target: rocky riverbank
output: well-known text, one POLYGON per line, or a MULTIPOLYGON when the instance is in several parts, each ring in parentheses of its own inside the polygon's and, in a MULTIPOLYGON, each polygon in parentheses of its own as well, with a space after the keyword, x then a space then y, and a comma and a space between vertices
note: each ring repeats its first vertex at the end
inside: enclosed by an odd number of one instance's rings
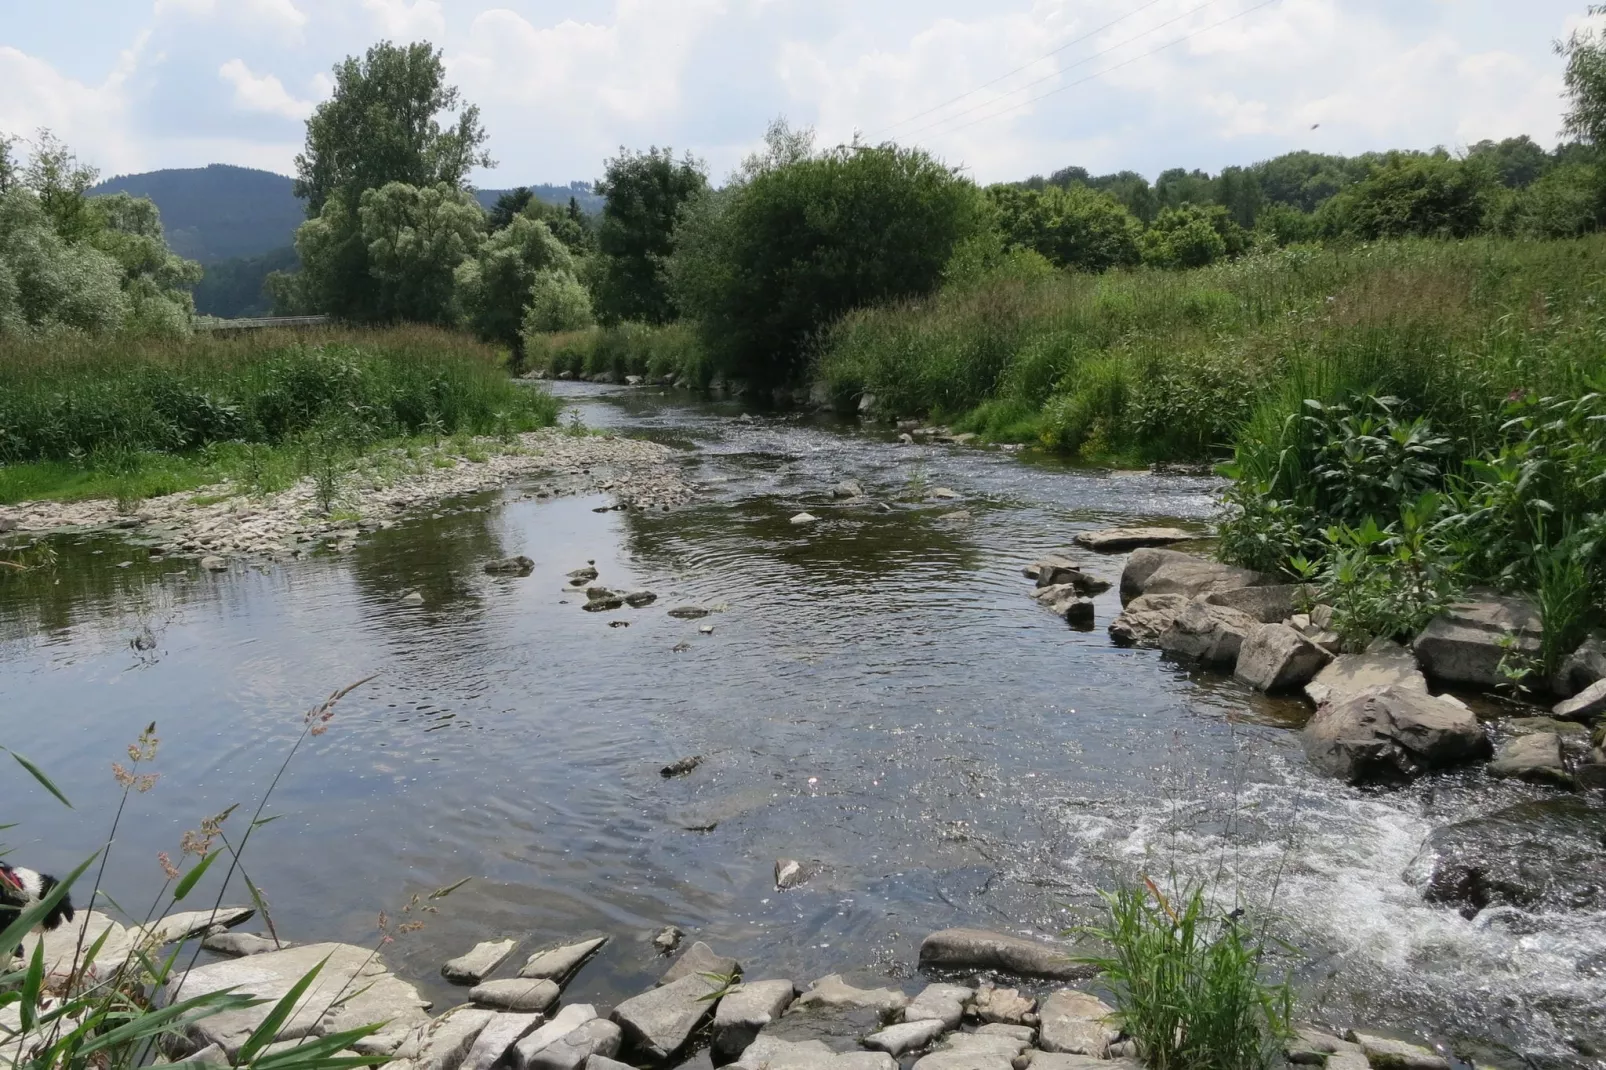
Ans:
POLYGON ((26 535, 120 529, 162 553, 203 558, 210 567, 226 567, 229 557, 292 558, 319 548, 347 549, 363 531, 390 526, 407 513, 450 497, 496 488, 516 481, 537 480, 525 493, 540 498, 589 493, 612 493, 618 508, 666 510, 692 499, 696 489, 683 479, 670 448, 651 442, 610 436, 573 435, 551 429, 519 435, 508 441, 487 438, 423 449, 378 451, 342 473, 327 512, 313 476, 305 477, 284 491, 257 495, 240 486, 225 484, 148 499, 126 508, 107 500, 67 502, 40 501, 0 507, 0 531, 26 535))
MULTIPOLYGON (((1086 947, 975 929, 948 929, 925 937, 917 966, 931 979, 913 991, 872 980, 864 988, 834 973, 802 987, 785 978, 761 978, 699 940, 680 950, 680 931, 669 928, 655 941, 668 962, 657 984, 611 1008, 564 1000, 564 990, 609 943, 600 936, 534 949, 515 970, 518 938, 482 942, 442 967, 444 977, 465 989, 466 1000, 434 1016, 414 985, 391 973, 369 949, 334 942, 296 946, 226 930, 252 916, 249 908, 175 915, 146 928, 128 928, 89 910, 79 922, 42 938, 47 973, 66 976, 79 946, 106 935, 96 968, 112 971, 137 951, 196 937, 213 958, 166 985, 164 1003, 231 988, 262 1003, 195 1022, 169 1041, 167 1055, 193 1067, 232 1065, 279 1000, 320 961, 323 969, 281 1027, 273 1051, 375 1021, 386 1025, 347 1054, 389 1058, 401 1070, 623 1070, 627 1067, 758 1070, 1074 1070, 1142 1070, 1138 1050, 1108 1003, 1091 986, 1094 971, 1079 959, 1086 947)), ((1450 1070, 1450 1059, 1430 1046, 1360 1031, 1301 1025, 1286 1042, 1287 1062, 1343 1070, 1450 1070)))

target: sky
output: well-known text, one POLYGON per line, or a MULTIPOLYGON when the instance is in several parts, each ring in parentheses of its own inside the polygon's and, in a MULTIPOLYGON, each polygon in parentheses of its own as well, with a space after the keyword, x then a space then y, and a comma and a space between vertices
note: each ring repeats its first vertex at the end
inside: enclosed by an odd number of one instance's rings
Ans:
POLYGON ((853 138, 919 144, 983 182, 1017 179, 1075 164, 1097 173, 1131 168, 1152 177, 1169 166, 1217 170, 1298 149, 1345 153, 1392 148, 1464 147, 1481 139, 1527 134, 1547 147, 1557 141, 1565 101, 1553 42, 1585 22, 1584 0, 669 0, 0 0, 0 131, 26 136, 48 127, 106 176, 222 162, 292 173, 308 113, 331 91, 330 67, 380 40, 428 40, 441 49, 449 77, 481 111, 497 169, 473 177, 482 188, 594 179, 620 147, 670 146, 703 159, 716 181, 731 172, 777 116, 815 128, 820 144, 853 138))

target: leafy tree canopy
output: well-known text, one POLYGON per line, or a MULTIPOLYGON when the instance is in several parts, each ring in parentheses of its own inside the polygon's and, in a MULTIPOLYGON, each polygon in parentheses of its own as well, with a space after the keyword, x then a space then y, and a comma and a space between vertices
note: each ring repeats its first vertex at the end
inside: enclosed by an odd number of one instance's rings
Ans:
POLYGON ((597 246, 602 259, 595 297, 599 318, 605 323, 633 320, 662 323, 674 318, 676 312, 663 263, 672 252, 675 226, 684 206, 707 189, 705 166, 689 155, 677 160, 670 149, 653 147, 643 153, 626 150, 607 162, 605 175, 594 188, 607 199, 597 231, 597 246))

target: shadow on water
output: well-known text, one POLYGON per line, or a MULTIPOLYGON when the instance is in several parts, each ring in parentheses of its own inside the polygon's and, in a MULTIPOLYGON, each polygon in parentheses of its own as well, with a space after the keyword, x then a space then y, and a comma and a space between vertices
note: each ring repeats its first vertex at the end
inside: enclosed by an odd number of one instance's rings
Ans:
MULTIPOLYGON (((372 940, 376 913, 465 877, 474 878, 387 956, 445 1007, 458 999, 438 981, 438 964, 478 940, 507 934, 533 944, 599 931, 616 937, 568 994, 609 1003, 642 989, 661 969, 646 936, 673 923, 768 975, 805 980, 842 969, 908 979, 924 933, 954 923, 1053 933, 1085 918, 1099 888, 1144 874, 1223 880, 1222 895, 1273 906, 1305 957, 1296 964, 1302 990, 1322 1018, 1478 1039, 1567 1066, 1569 1039, 1606 1045, 1598 1014, 1606 979, 1584 968, 1606 943, 1606 919, 1590 913, 1536 914, 1521 926, 1481 924, 1426 902, 1406 873, 1431 829, 1544 794, 1467 773, 1386 795, 1353 791, 1309 774, 1296 736, 1309 709, 1147 652, 1113 648, 1102 629, 1120 608, 1114 591, 1097 597, 1098 630, 1078 633, 1031 602, 1021 565, 1101 523, 1157 519, 1202 526, 1214 510, 1215 480, 1067 468, 988 450, 893 445, 885 435, 639 392, 560 384, 587 424, 687 445, 682 463, 705 494, 675 513, 596 512, 606 498, 532 502, 513 492, 462 499, 360 540, 353 552, 212 575, 111 538, 61 539, 56 570, 0 579, 0 675, 5 741, 49 768, 77 805, 68 812, 20 778, 0 778, 0 820, 23 819, 7 841, 29 864, 68 869, 101 841, 116 792, 106 766, 149 720, 159 723, 163 779, 120 835, 112 871, 120 902, 155 894, 158 850, 174 851, 182 831, 266 785, 308 708, 334 688, 375 673, 290 771, 249 861, 282 930, 297 939, 372 940), (591 560, 609 587, 656 591, 654 606, 588 614, 566 574, 591 560), (782 894, 770 882, 778 856, 819 862, 819 876, 782 894), (522 552, 537 563, 524 579, 485 575, 486 561, 522 552), (707 759, 691 776, 665 781, 659 767, 694 753, 707 759), (865 484, 870 504, 834 500, 830 488, 847 477, 865 484), (704 620, 675 620, 665 610, 688 602, 715 610, 704 620)), ((1089 570, 1114 581, 1123 561, 1083 555, 1089 570)))

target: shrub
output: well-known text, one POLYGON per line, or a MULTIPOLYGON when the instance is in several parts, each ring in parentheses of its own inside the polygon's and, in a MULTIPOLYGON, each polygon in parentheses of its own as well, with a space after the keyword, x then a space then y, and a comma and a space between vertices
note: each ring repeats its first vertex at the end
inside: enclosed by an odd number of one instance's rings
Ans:
POLYGON ((986 193, 997 211, 1004 240, 1014 246, 1035 251, 1057 266, 1094 271, 1138 263, 1141 224, 1125 207, 1109 195, 1079 185, 1068 188, 1049 186, 1040 191, 1010 186, 992 186, 986 193))
POLYGON ((524 338, 537 333, 581 330, 593 323, 591 302, 586 290, 572 274, 563 271, 545 269, 536 273, 529 288, 527 308, 524 315, 522 330, 524 338))

